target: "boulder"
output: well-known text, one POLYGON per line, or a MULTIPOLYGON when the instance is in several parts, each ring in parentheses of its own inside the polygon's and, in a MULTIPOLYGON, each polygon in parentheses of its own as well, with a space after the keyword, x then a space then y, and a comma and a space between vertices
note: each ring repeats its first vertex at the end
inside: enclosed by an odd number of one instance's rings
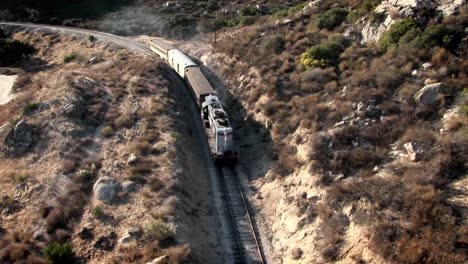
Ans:
POLYGON ((435 84, 431 84, 427 85, 417 92, 414 96, 415 101, 423 105, 428 106, 433 106, 437 104, 438 100, 438 96, 442 93, 444 89, 444 85, 441 83, 433 83, 435 84))
POLYGON ((105 203, 111 203, 113 199, 114 199, 121 187, 119 183, 115 180, 109 177, 101 177, 94 185, 93 189, 94 193, 94 197, 95 201, 99 201, 105 203))
POLYGON ((4 140, 5 145, 9 147, 9 153, 16 155, 21 155, 28 151, 38 140, 38 135, 36 127, 27 123, 25 119, 22 119, 11 129, 7 135, 4 140))

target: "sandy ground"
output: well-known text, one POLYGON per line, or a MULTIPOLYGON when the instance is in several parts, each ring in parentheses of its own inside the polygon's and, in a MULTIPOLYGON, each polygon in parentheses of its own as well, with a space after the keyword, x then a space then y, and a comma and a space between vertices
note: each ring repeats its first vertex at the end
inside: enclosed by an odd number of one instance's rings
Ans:
POLYGON ((11 92, 12 89, 15 82, 17 78, 17 75, 0 75, 0 105, 4 105, 10 101, 14 98, 14 96, 11 92))

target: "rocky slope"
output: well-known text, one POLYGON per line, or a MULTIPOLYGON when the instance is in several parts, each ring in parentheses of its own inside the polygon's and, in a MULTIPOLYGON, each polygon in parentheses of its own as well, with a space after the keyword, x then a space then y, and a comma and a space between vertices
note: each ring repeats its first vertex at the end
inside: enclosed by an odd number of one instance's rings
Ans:
POLYGON ((462 33, 467 24, 467 11, 463 1, 358 1, 354 4, 337 1, 312 1, 302 11, 282 20, 272 19, 261 24, 227 31, 219 35, 216 44, 210 35, 185 44, 181 47, 199 59, 226 83, 219 86, 235 117, 241 146, 241 166, 250 174, 253 196, 271 263, 463 263, 467 256, 463 249, 467 242, 466 218, 466 194, 461 186, 466 182, 467 147, 466 132, 466 39, 462 33))
MULTIPOLYGON (((186 99, 179 96, 181 86, 162 63, 89 38, 37 32, 15 32, 13 38, 36 47, 37 51, 33 57, 20 63, 22 70, 14 87, 15 99, 0 105, 1 156, 0 161, 0 263, 62 263, 74 260, 89 263, 147 263, 179 263, 185 259, 197 263, 205 263, 206 258, 222 262, 222 252, 215 229, 217 224, 209 203, 208 191, 195 195, 184 160, 191 149, 181 146, 191 140, 189 123, 192 118, 190 109, 184 106, 186 99), (190 254, 190 243, 196 251, 190 254)), ((207 188, 207 182, 200 178, 198 186, 207 188)))

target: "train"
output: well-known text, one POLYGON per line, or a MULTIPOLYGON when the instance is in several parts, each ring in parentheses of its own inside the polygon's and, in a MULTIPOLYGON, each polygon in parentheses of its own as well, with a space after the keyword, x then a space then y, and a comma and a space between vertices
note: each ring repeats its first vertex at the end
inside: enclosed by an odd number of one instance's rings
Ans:
POLYGON ((191 60, 188 56, 178 49, 161 41, 157 41, 150 39, 150 48, 154 53, 168 64, 187 84, 191 92, 199 111, 201 120, 206 134, 211 155, 216 162, 236 162, 239 157, 239 151, 234 140, 234 131, 227 113, 221 101, 218 97, 218 94, 201 70, 200 66, 191 60))

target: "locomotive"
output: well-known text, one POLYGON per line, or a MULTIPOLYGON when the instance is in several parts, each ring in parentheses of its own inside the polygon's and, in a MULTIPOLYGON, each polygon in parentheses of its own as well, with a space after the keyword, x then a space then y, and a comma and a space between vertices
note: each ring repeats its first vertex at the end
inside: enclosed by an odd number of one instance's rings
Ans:
POLYGON ((202 72, 199 66, 194 62, 185 54, 181 51, 161 41, 150 40, 150 49, 163 60, 169 64, 188 85, 196 102, 208 141, 211 154, 214 160, 220 162, 231 161, 237 161, 239 154, 238 149, 234 141, 233 130, 227 113, 218 97, 217 93, 202 72))

